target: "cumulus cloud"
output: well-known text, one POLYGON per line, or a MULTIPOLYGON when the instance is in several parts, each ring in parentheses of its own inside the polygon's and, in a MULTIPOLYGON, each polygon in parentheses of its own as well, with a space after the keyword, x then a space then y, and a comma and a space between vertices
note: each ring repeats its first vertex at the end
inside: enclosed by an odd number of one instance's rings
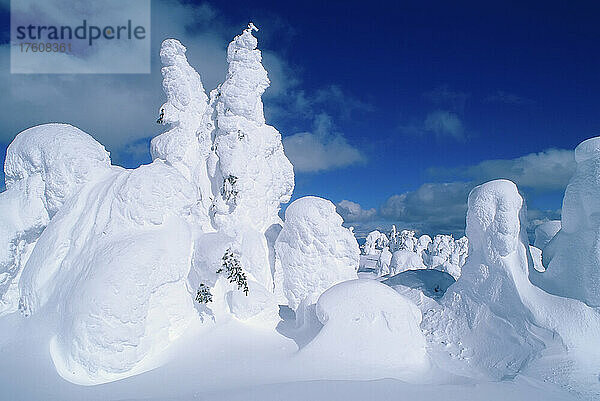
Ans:
POLYGON ((560 149, 550 149, 537 153, 533 153, 513 159, 486 160, 476 165, 449 169, 445 168, 430 168, 429 173, 434 177, 441 178, 456 177, 467 180, 472 180, 480 183, 495 179, 504 178, 515 182, 517 186, 529 188, 539 191, 547 191, 564 190, 570 179, 575 171, 576 165, 573 151, 560 149))
POLYGON ((332 120, 330 116, 324 113, 319 113, 314 120, 314 128, 312 132, 302 132, 283 138, 283 144, 286 155, 290 160, 293 165, 296 172, 316 172, 345 167, 357 163, 363 162, 367 159, 358 149, 350 145, 341 133, 335 132, 332 120))
POLYGON ((380 212, 382 216, 389 220, 395 220, 421 224, 429 232, 458 232, 464 229, 468 195, 474 184, 463 182, 451 182, 449 183, 427 183, 415 190, 392 196, 381 206, 380 212))
POLYGON ((347 200, 343 200, 336 205, 337 211, 342 217, 345 223, 362 222, 367 222, 373 220, 377 216, 377 212, 375 208, 367 209, 363 209, 360 204, 347 200))

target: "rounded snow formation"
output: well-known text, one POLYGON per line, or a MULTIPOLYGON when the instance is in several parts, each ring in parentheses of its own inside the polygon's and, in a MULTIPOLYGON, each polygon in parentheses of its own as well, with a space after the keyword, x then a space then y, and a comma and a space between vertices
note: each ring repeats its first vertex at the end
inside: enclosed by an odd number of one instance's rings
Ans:
POLYGON ((398 250, 393 253, 389 267, 389 275, 395 275, 402 272, 407 270, 424 269, 426 268, 420 255, 414 252, 405 250, 398 250))
POLYGON ((281 232, 275 243, 276 252, 281 264, 283 275, 283 290, 291 308, 296 310, 302 301, 308 299, 309 303, 314 303, 323 292, 332 286, 340 282, 357 278, 360 255, 358 243, 350 230, 342 226, 343 220, 341 216, 337 214, 335 205, 326 199, 310 196, 298 199, 288 206, 285 213, 285 221, 281 232))
POLYGON ((600 307, 600 244, 598 240, 600 233, 600 168, 600 136, 583 142, 575 149, 577 168, 566 189, 563 201, 561 228, 543 250, 543 263, 547 270, 542 274, 532 274, 532 281, 545 290, 553 294, 580 300, 591 306, 600 307))
POLYGON ((17 182, 37 174, 41 177, 45 187, 43 200, 50 216, 54 215, 66 200, 74 194, 84 184, 99 178, 110 170, 111 164, 109 154, 103 146, 86 133, 75 127, 67 124, 57 124, 53 123, 33 127, 19 133, 8 147, 4 166, 6 185, 9 189, 17 182))
POLYGON ((425 339, 419 327, 421 320, 421 312, 415 304, 389 287, 374 280, 352 280, 335 285, 320 296, 316 306, 316 314, 323 327, 314 339, 299 352, 302 357, 318 360, 320 364, 343 366, 350 377, 355 376, 374 378, 390 377, 407 378, 421 375, 429 366, 425 339))
POLYGON ((534 246, 542 250, 551 241, 561 228, 561 220, 553 220, 542 223, 535 228, 535 237, 534 246))
POLYGON ((185 218, 196 198, 194 188, 177 170, 159 161, 132 170, 120 170, 84 187, 64 206, 42 233, 25 266, 19 283, 21 295, 20 307, 25 314, 35 313, 45 306, 58 308, 58 331, 53 341, 51 352, 56 368, 67 380, 82 384, 96 384, 114 380, 151 368, 151 360, 179 336, 196 315, 187 286, 192 244, 191 232, 185 218))

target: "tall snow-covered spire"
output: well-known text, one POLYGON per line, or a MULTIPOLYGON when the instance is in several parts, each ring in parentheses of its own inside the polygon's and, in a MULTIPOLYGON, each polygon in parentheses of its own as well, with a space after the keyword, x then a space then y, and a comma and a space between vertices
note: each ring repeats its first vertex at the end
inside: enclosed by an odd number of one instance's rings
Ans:
POLYGON ((177 39, 167 39, 162 43, 160 54, 162 64, 163 88, 168 101, 161 106, 159 122, 172 125, 170 130, 152 139, 151 144, 151 152, 153 159, 162 159, 178 169, 190 182, 194 183, 199 192, 203 215, 207 217, 212 198, 211 185, 208 175, 206 162, 211 146, 211 132, 213 128, 212 122, 207 124, 204 120, 209 119, 211 114, 208 110, 208 97, 205 92, 200 76, 189 64, 185 55, 186 49, 177 39))
POLYGON ((214 133, 214 150, 218 160, 213 171, 213 190, 215 194, 215 225, 228 230, 245 224, 262 233, 272 224, 278 221, 278 213, 281 203, 289 201, 294 185, 293 167, 283 152, 280 132, 265 123, 261 97, 270 83, 266 71, 261 63, 261 52, 257 48, 257 40, 252 33, 258 29, 251 22, 248 27, 229 44, 227 58, 229 65, 227 77, 224 83, 211 93, 211 105, 215 105, 216 129, 214 133))

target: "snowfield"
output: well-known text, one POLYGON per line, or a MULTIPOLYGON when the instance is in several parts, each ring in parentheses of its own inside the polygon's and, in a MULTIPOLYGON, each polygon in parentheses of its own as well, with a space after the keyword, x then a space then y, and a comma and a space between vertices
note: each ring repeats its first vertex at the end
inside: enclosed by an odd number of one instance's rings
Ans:
POLYGON ((370 232, 362 249, 331 201, 313 195, 297 199, 286 208, 284 221, 279 216, 280 207, 290 201, 294 187, 294 169, 285 155, 280 133, 265 121, 261 96, 270 84, 252 23, 228 45, 226 80, 207 95, 200 76, 186 59, 186 48, 176 39, 165 39, 160 52, 166 101, 159 110, 159 122, 170 127, 151 141, 152 163, 131 170, 112 165, 108 152, 92 136, 68 124, 45 124, 20 132, 8 148, 5 165, 6 189, 0 196, 0 400, 362 400, 366 399, 455 400, 600 400, 600 245, 598 241, 600 198, 600 137, 586 140, 575 149, 577 171, 566 191, 561 222, 546 222, 537 228, 535 248, 527 242, 527 207, 514 182, 496 179, 476 187, 469 193, 465 237, 457 239, 445 234, 415 237, 415 231, 370 232))

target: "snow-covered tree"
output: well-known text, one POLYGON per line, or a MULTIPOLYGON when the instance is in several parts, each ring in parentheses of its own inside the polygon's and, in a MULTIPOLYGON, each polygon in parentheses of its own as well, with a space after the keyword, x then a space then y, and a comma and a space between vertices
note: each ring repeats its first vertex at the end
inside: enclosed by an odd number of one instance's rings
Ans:
POLYGON ((285 156, 279 132, 273 127, 266 124, 261 97, 270 84, 267 73, 262 64, 261 52, 257 48, 257 41, 252 32, 257 29, 252 24, 229 44, 227 55, 229 66, 226 80, 216 89, 211 92, 211 113, 214 117, 213 146, 215 164, 209 166, 213 184, 214 203, 213 214, 216 226, 231 233, 236 233, 240 227, 246 226, 263 233, 272 225, 279 222, 278 214, 281 203, 289 202, 294 186, 294 177, 292 165, 285 156))
POLYGON ((532 272, 532 281, 550 293, 580 300, 591 306, 600 307, 600 218, 600 149, 600 136, 582 142, 575 148, 576 171, 566 189, 563 201, 561 228, 543 250, 543 265, 547 267, 544 273, 532 272))
POLYGON ((365 242, 363 246, 363 255, 371 255, 376 254, 381 251, 384 247, 388 246, 389 242, 386 235, 376 230, 374 230, 367 235, 365 242))
POLYGON ((289 302, 289 306, 296 310, 303 301, 308 305, 314 304, 322 293, 335 284, 343 281, 357 278, 357 272, 359 264, 360 252, 357 241, 350 231, 342 226, 343 220, 341 216, 337 214, 335 205, 331 202, 321 198, 309 196, 298 199, 289 205, 285 213, 285 221, 275 245, 277 255, 281 262, 283 277, 283 291, 289 302))

